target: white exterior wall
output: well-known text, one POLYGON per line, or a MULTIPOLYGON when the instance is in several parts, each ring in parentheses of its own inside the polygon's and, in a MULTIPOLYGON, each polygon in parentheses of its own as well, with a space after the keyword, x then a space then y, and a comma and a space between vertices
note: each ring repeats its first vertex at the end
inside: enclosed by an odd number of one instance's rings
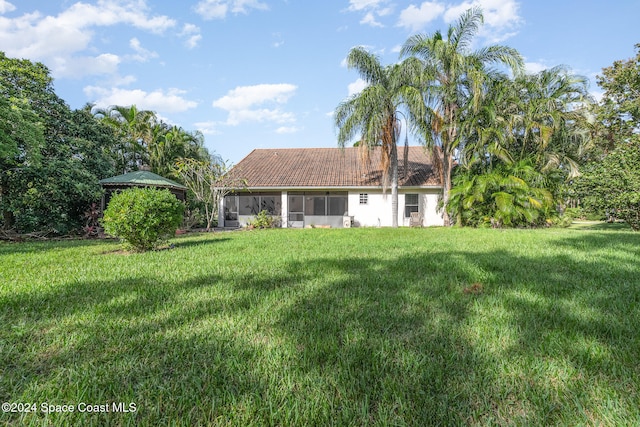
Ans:
MULTIPOLYGON (((384 193, 380 190, 373 191, 349 191, 348 200, 349 215, 354 217, 354 226, 371 227, 392 227, 391 198, 390 190, 384 193), (368 194, 368 201, 367 205, 360 205, 360 194, 368 194)), ((417 189, 413 190, 405 190, 398 193, 398 226, 410 226, 410 219, 404 217, 405 205, 405 193, 419 194, 419 210, 423 219, 423 226, 442 226, 444 223, 442 216, 437 210, 437 206, 439 190, 433 190, 417 189)))
MULTIPOLYGON (((349 190, 348 195, 348 214, 354 217, 354 227, 392 227, 391 202, 391 194, 390 190, 383 194, 382 189, 372 189, 370 190, 349 190), (368 194, 368 204, 360 205, 360 194, 368 194)), ((419 194, 419 210, 423 219, 423 226, 440 226, 444 224, 442 213, 437 211, 438 197, 440 193, 440 189, 409 189, 398 192, 398 226, 410 226, 410 219, 404 217, 405 205, 405 194, 419 194)), ((282 191, 281 199, 282 213, 281 227, 287 227, 288 203, 288 191, 282 191)), ((242 215, 238 217, 241 226, 244 226, 255 217, 242 215)), ((219 225, 224 223, 224 214, 223 204, 221 200, 219 212, 219 225)))
POLYGON ((438 211, 437 206, 440 192, 433 193, 428 193, 422 194, 420 199, 421 203, 421 210, 423 217, 423 226, 444 226, 444 221, 443 217, 442 212, 438 211))
POLYGON ((348 209, 349 215, 354 217, 354 227, 368 227, 391 226, 391 200, 389 192, 383 197, 382 191, 361 191, 351 192, 348 193, 348 209), (367 194, 368 201, 366 205, 360 205, 360 194, 367 194))

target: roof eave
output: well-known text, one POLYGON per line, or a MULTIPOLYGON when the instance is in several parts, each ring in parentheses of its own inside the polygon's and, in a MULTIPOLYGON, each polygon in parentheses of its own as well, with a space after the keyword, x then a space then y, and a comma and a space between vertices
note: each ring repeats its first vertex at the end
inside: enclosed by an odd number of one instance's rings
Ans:
MULTIPOLYGON (((252 191, 310 191, 333 190, 341 191, 348 190, 383 190, 383 186, 248 186, 245 190, 252 191)), ((417 186, 399 186, 399 190, 414 189, 423 189, 442 190, 442 185, 419 185, 417 186)), ((389 186, 386 190, 390 191, 389 186)))

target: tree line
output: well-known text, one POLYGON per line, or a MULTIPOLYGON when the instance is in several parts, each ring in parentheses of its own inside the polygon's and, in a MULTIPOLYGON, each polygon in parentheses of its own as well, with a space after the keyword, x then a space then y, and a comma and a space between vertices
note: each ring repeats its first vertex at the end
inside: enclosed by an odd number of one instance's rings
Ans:
POLYGON ((45 65, 27 60, 9 58, 0 51, 0 228, 21 233, 40 232, 55 234, 67 234, 80 230, 90 215, 90 206, 100 200, 102 190, 98 180, 111 176, 145 168, 165 177, 182 180, 174 167, 178 159, 192 159, 204 162, 219 161, 204 146, 204 136, 199 132, 193 132, 162 122, 153 111, 140 110, 135 106, 115 106, 100 110, 90 105, 73 111, 55 92, 50 71, 45 65))
POLYGON ((638 135, 640 114, 640 55, 627 61, 618 61, 604 70, 597 83, 606 91, 599 104, 589 95, 587 80, 561 65, 533 74, 525 73, 522 56, 509 46, 493 45, 473 50, 474 40, 483 22, 482 9, 472 7, 443 33, 413 35, 402 46, 399 63, 383 66, 377 56, 360 47, 352 48, 347 57, 347 65, 358 72, 367 85, 363 90, 340 103, 334 114, 339 146, 359 138, 356 144, 366 151, 374 146, 380 146, 387 185, 391 186, 393 218, 397 227, 398 145, 404 122, 408 131, 430 150, 443 185, 442 206, 445 225, 480 226, 542 226, 564 221, 560 214, 568 207, 582 206, 588 212, 603 216, 606 210, 625 220, 635 229, 640 228, 640 164, 638 135))
MULTIPOLYGON (((534 74, 525 74, 521 55, 512 47, 497 45, 471 49, 483 21, 482 10, 473 8, 464 13, 447 31, 413 35, 402 46, 399 63, 383 65, 378 57, 359 46, 348 53, 347 64, 367 82, 365 89, 340 103, 334 115, 341 147, 355 139, 363 151, 381 145, 385 181, 391 188, 393 218, 397 227, 399 143, 404 121, 406 146, 409 133, 431 151, 444 188, 441 201, 445 225, 519 227, 542 226, 566 221, 561 213, 577 209, 597 217, 622 218, 634 228, 640 230, 640 44, 636 46, 636 56, 604 68, 596 83, 605 91, 599 103, 588 94, 587 80, 560 65, 534 74)), ((222 196, 211 191, 228 167, 204 147, 204 135, 162 122, 155 113, 132 106, 113 106, 102 110, 90 105, 73 111, 55 92, 49 69, 40 63, 10 58, 0 51, 0 229, 22 233, 39 232, 66 234, 80 229, 96 211, 88 208, 101 198, 99 179, 144 168, 186 184, 197 181, 188 194, 192 213, 200 207, 208 229, 214 222, 215 210, 206 206, 222 196)))

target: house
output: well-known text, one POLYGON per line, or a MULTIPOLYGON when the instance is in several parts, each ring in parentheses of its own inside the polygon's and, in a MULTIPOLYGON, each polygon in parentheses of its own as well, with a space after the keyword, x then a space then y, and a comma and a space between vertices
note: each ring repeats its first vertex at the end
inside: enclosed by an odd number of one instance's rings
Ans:
MULTIPOLYGON (((255 149, 235 166, 229 173, 246 180, 247 188, 243 191, 227 195, 221 203, 219 214, 219 225, 226 227, 244 226, 258 213, 263 210, 281 218, 281 227, 328 226, 332 227, 367 226, 392 226, 391 187, 383 188, 383 176, 380 164, 380 146, 366 156, 361 148, 343 148, 255 149)), ((412 212, 422 226, 443 225, 443 219, 437 208, 438 199, 442 189, 441 181, 425 148, 420 146, 408 147, 408 161, 405 167, 401 146, 399 150, 398 225, 410 226, 412 212)))

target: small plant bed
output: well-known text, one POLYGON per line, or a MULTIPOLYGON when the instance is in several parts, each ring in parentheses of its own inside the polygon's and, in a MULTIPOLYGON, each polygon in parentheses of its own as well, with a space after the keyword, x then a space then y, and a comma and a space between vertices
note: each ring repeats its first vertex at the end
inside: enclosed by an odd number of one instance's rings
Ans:
POLYGON ((520 230, 404 228, 376 229, 261 230, 249 233, 192 233, 172 239, 173 250, 120 254, 118 242, 101 240, 0 243, 0 401, 37 404, 36 412, 0 412, 0 425, 177 425, 253 425, 640 425, 640 397, 640 234, 621 230, 556 229, 520 230), (74 405, 75 412, 43 413, 41 405, 74 405), (110 412, 86 413, 86 405, 107 405, 110 412))

